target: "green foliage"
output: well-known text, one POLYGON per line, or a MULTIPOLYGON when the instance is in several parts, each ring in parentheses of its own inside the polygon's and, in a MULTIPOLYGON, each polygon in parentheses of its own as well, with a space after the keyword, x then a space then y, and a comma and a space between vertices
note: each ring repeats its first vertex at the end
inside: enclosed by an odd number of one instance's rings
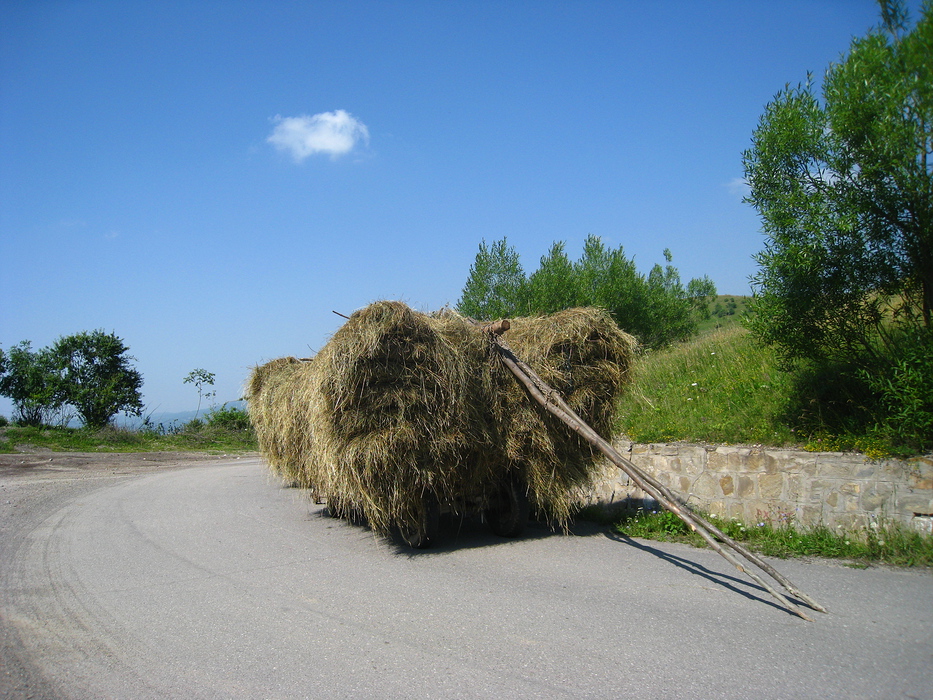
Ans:
POLYGON ((504 238, 488 247, 484 240, 480 245, 479 250, 462 293, 462 297, 457 306, 460 313, 478 320, 492 320, 516 315, 516 311, 524 308, 525 275, 516 251, 506 243, 508 239, 504 238))
POLYGON ((541 258, 539 268, 528 279, 525 300, 527 311, 533 309, 542 314, 549 314, 561 310, 577 306, 580 293, 575 275, 574 265, 567 256, 564 242, 555 242, 547 255, 541 258))
POLYGON ((753 330, 762 338, 780 348, 785 357, 853 362, 868 370, 900 354, 902 333, 894 329, 930 328, 933 297, 933 170, 929 159, 933 152, 933 5, 924 5, 921 20, 912 32, 902 35, 905 14, 899 2, 883 3, 886 26, 853 41, 848 57, 827 69, 820 102, 811 83, 786 88, 769 104, 743 161, 752 193, 747 200, 759 210, 768 239, 765 250, 756 257, 761 269, 753 281, 758 292, 753 330))
POLYGON ((12 400, 16 412, 14 418, 20 424, 37 426, 48 422, 55 411, 59 409, 64 402, 61 388, 55 380, 53 368, 54 363, 52 355, 48 349, 32 351, 30 341, 23 341, 11 347, 7 353, 0 352, 0 394, 12 400))
MULTIPOLYGON (((802 361, 788 368, 774 349, 761 343, 739 324, 713 330, 691 341, 661 351, 644 353, 634 367, 634 385, 618 404, 619 430, 637 442, 689 441, 738 444, 797 445, 812 451, 858 451, 872 458, 914 455, 929 447, 915 436, 924 430, 929 435, 929 378, 920 372, 905 371, 903 383, 908 383, 915 402, 897 400, 908 391, 891 394, 891 409, 885 409, 879 397, 852 368, 802 361)), ((920 347, 913 361, 927 369, 931 356, 920 347)))
POLYGON ((894 440, 910 444, 919 449, 928 449, 933 446, 933 332, 918 328, 904 340, 900 351, 883 373, 863 370, 861 375, 879 398, 881 409, 875 413, 880 416, 878 428, 891 436, 894 440))
POLYGON ((248 413, 244 409, 234 406, 229 407, 225 404, 221 407, 210 410, 205 418, 208 426, 234 432, 243 431, 247 432, 252 430, 252 425, 248 413))
POLYGON ((198 433, 203 429, 205 425, 204 421, 196 417, 195 417, 185 423, 182 428, 182 432, 193 433, 198 433))
POLYGON ((50 349, 54 370, 55 382, 63 402, 73 406, 85 425, 90 428, 102 428, 119 412, 140 416, 143 406, 140 392, 142 377, 130 362, 136 359, 127 354, 129 349, 115 334, 97 330, 60 337, 50 349))
POLYGON ((204 387, 214 385, 215 378, 215 374, 207 371, 201 368, 196 368, 190 372, 182 381, 186 384, 194 384, 198 392, 198 405, 195 416, 195 420, 200 410, 202 399, 206 398, 210 399, 216 396, 216 391, 205 391, 204 387))
MULTIPOLYGON (((823 525, 806 528, 797 528, 784 517, 776 523, 766 516, 751 525, 735 518, 726 520, 703 514, 727 536, 764 555, 777 557, 812 556, 852 560, 865 564, 877 562, 901 566, 933 567, 933 536, 924 535, 894 523, 881 524, 874 522, 869 526, 855 531, 833 530, 823 525)), ((683 542, 699 547, 705 547, 706 543, 676 516, 665 510, 657 508, 624 513, 617 517, 612 529, 623 535, 655 540, 683 542)))
POLYGON ((546 314, 577 306, 596 306, 607 309, 619 326, 637 337, 643 345, 654 348, 688 338, 696 332, 698 320, 706 315, 708 300, 715 295, 715 285, 707 278, 691 280, 685 289, 676 270, 671 264, 670 251, 664 250, 667 266, 656 265, 646 277, 638 273, 633 260, 626 258, 622 247, 610 251, 597 236, 588 236, 580 259, 574 263, 568 258, 563 241, 554 243, 547 255, 541 258, 539 268, 526 279, 516 251, 503 239, 490 247, 482 243, 457 307, 461 313, 484 321, 512 316, 546 314))

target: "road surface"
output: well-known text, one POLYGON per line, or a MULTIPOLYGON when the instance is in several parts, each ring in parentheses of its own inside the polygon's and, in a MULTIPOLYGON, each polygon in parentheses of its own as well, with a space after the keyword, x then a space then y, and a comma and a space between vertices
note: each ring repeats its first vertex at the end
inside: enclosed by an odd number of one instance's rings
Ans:
POLYGON ((448 523, 441 548, 417 553, 377 538, 363 528, 329 518, 301 492, 281 487, 255 458, 167 459, 128 463, 107 456, 70 463, 65 456, 48 454, 0 459, 0 698, 639 698, 933 698, 933 574, 876 567, 862 570, 822 562, 775 561, 776 567, 831 611, 810 624, 789 614, 715 553, 684 546, 622 539, 594 526, 564 536, 534 523, 520 540, 499 540, 474 521, 448 523))

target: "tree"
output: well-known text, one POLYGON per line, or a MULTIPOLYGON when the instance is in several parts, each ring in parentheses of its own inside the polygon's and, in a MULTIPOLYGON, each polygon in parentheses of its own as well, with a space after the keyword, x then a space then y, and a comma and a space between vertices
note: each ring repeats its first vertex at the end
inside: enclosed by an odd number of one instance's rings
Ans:
POLYGON ((482 242, 457 306, 460 313, 478 320, 493 320, 515 315, 523 310, 525 291, 525 276, 516 250, 507 244, 507 238, 494 242, 490 248, 482 242))
POLYGON ((62 398, 73 406, 87 427, 99 428, 108 424, 114 415, 121 411, 129 415, 141 415, 143 406, 140 391, 142 384, 142 376, 130 363, 136 359, 127 354, 130 349, 114 334, 97 330, 59 338, 50 349, 51 356, 62 398))
POLYGON ((483 241, 458 306, 460 312, 483 321, 520 315, 551 313, 576 306, 596 306, 606 309, 620 327, 636 336, 646 346, 656 348, 684 339, 696 332, 697 320, 706 310, 708 297, 716 295, 715 286, 709 278, 691 280, 685 291, 676 270, 671 264, 670 250, 663 251, 668 264, 664 269, 656 265, 647 278, 637 271, 634 260, 626 257, 623 248, 609 250, 598 236, 591 235, 585 240, 583 253, 578 261, 572 263, 567 256, 564 242, 555 242, 547 255, 541 258, 539 268, 526 280, 517 253, 504 240, 494 243, 490 249, 483 241))
POLYGON ((555 242, 547 255, 541 258, 539 268, 528 279, 524 300, 526 312, 546 314, 579 305, 580 290, 578 288, 573 264, 566 255, 564 242, 555 242))
POLYGON ((207 371, 201 368, 196 368, 190 372, 182 381, 186 384, 194 384, 198 392, 199 399, 195 417, 195 420, 199 414, 202 398, 212 398, 216 395, 216 391, 203 392, 203 387, 208 386, 214 386, 215 374, 207 371))
POLYGON ((47 349, 32 351, 30 341, 23 341, 11 347, 6 354, 0 349, 0 394, 10 399, 13 403, 16 413, 14 417, 21 425, 40 426, 48 422, 53 413, 63 405, 63 399, 56 379, 50 354, 47 349))
POLYGON ((715 286, 707 276, 702 279, 692 279, 688 284, 689 291, 683 287, 678 270, 671 265, 672 255, 668 248, 663 251, 666 263, 663 268, 658 264, 654 265, 649 273, 647 280, 646 308, 648 319, 647 326, 643 331, 642 342, 650 347, 659 347, 675 341, 685 341, 697 332, 698 319, 707 311, 707 297, 714 297, 716 293, 715 286))
POLYGON ((929 344, 933 306, 933 3, 924 3, 919 23, 908 33, 906 12, 899 0, 881 0, 882 25, 852 42, 848 55, 826 70, 820 101, 811 78, 796 87, 787 87, 768 105, 743 160, 751 192, 747 200, 759 211, 767 238, 765 249, 755 257, 760 269, 752 281, 755 289, 753 331, 765 341, 778 347, 786 357, 849 363, 872 375, 898 357, 906 345, 929 344))

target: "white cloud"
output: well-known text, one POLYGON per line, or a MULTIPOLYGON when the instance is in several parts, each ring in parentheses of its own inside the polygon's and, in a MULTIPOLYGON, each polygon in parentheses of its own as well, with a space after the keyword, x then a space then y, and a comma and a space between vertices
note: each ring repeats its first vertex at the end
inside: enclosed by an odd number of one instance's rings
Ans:
POLYGON ((725 185, 729 193, 733 196, 739 198, 743 198, 749 195, 751 191, 748 181, 744 178, 733 178, 730 182, 725 185))
POLYGON ((312 155, 322 153, 330 155, 332 159, 351 151, 360 140, 368 144, 369 134, 367 126, 344 110, 320 113, 312 116, 285 117, 277 116, 273 120, 277 126, 266 140, 279 150, 290 153, 296 162, 300 162, 312 155))

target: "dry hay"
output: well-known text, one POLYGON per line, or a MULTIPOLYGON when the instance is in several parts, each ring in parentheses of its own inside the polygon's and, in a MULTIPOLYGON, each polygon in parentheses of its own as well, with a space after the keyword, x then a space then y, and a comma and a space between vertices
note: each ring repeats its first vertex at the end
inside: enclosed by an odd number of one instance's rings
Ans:
MULTIPOLYGON (((599 434, 608 437, 612 434, 614 412, 619 396, 629 381, 635 343, 634 338, 620 330, 606 312, 592 308, 576 308, 545 316, 514 319, 504 337, 518 358, 524 361, 551 387, 599 434)), ((559 522, 567 522, 578 491, 590 485, 600 455, 589 443, 535 403, 507 370, 503 367, 497 374, 503 376, 500 399, 494 403, 496 420, 506 438, 503 446, 508 462, 517 466, 528 484, 533 504, 559 522)))
POLYGON ((274 360, 254 369, 248 381, 244 394, 247 399, 250 418, 257 436, 260 449, 271 469, 285 481, 295 486, 310 488, 313 471, 311 460, 316 457, 313 436, 313 413, 319 409, 311 362, 287 357, 274 360))
MULTIPOLYGON (((261 449, 274 471, 289 481, 328 493, 328 502, 342 517, 360 511, 376 532, 385 532, 394 524, 414 524, 421 518, 426 493, 434 494, 448 509, 462 509, 465 496, 481 502, 512 474, 527 482, 532 503, 560 523, 567 520, 576 490, 589 482, 597 458, 588 444, 533 404, 498 358, 485 335, 471 321, 449 310, 433 315, 416 312, 400 302, 377 302, 353 314, 311 362, 286 357, 255 368, 245 391, 261 449)), ((570 406, 603 435, 610 433, 614 404, 628 377, 634 342, 602 310, 574 309, 543 317, 515 319, 505 337, 517 355, 564 396, 570 406)))

